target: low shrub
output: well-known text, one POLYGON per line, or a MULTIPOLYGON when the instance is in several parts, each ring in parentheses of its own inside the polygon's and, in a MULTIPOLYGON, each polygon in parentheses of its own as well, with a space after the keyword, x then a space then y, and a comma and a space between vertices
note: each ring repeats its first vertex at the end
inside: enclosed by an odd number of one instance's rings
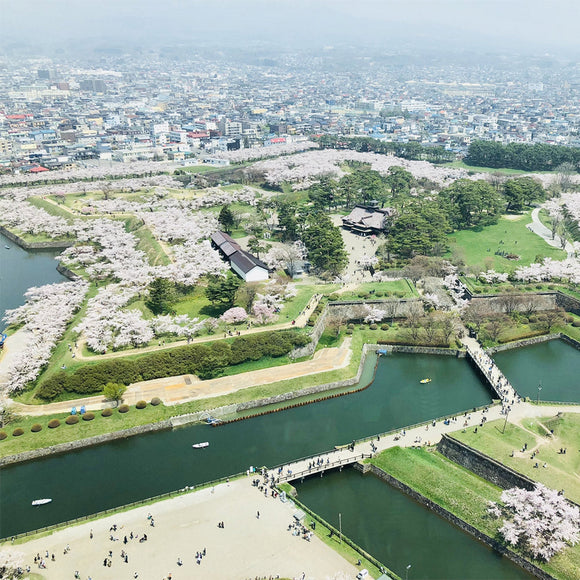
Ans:
POLYGON ((378 298, 382 298, 384 295, 385 294, 381 291, 377 291, 376 293, 375 291, 375 296, 378 298))
POLYGON ((529 319, 528 319, 530 323, 537 323, 538 321, 538 317, 533 315, 531 317, 530 315, 529 319))
POLYGON ((82 419, 85 421, 90 421, 94 419, 95 417, 94 413, 92 412, 87 412, 82 415, 82 419))
POLYGON ((13 431, 12 435, 16 437, 24 434, 24 430, 21 428, 17 428, 13 431))
POLYGON ((353 333, 353 329, 349 328, 346 330, 346 334, 348 335, 352 335, 353 333))
POLYGON ((390 328, 388 324, 382 324, 380 328, 382 329, 380 330, 386 331, 390 329, 388 328, 390 328))
POLYGON ((339 295, 335 293, 333 293, 329 295, 328 298, 329 301, 337 301, 339 299, 339 295))
POLYGON ((374 323, 372 325, 371 323, 369 327, 370 329, 371 330, 376 330, 378 329, 378 325, 374 323))
POLYGON ((572 322, 572 326, 576 328, 579 327, 580 327, 580 320, 575 320, 572 322))
POLYGON ((536 284, 536 289, 540 290, 544 287, 542 285, 538 284, 537 286, 536 284))
POLYGON ((101 414, 102 417, 108 417, 112 416, 113 412, 111 408, 104 408, 101 414))
POLYGON ((556 286, 554 285, 548 285, 548 289, 551 290, 556 290, 556 286))
POLYGON ((7 438, 8 436, 6 432, 2 431, 0 431, 0 440, 3 440, 7 438))
POLYGON ((571 316, 566 316, 565 321, 568 323, 572 323, 574 322, 574 318, 571 316))
POLYGON ((147 404, 146 402, 147 401, 141 400, 136 403, 136 408, 138 409, 142 409, 146 408, 147 404))
POLYGON ((118 408, 119 413, 126 413, 129 411, 129 407, 127 404, 123 404, 118 408))
POLYGON ((312 317, 311 316, 308 320, 307 325, 311 327, 313 327, 315 324, 316 320, 312 317))
POLYGON ((37 423, 31 426, 31 432, 38 432, 42 430, 42 425, 41 425, 37 423))
POLYGON ((349 323, 347 326, 348 329, 353 330, 355 327, 356 326, 352 323, 349 323))
POLYGON ((48 427, 52 429, 56 428, 60 426, 60 422, 59 419, 55 419, 57 418, 50 420, 48 424, 48 427))
POLYGON ((70 415, 66 418, 65 422, 66 424, 71 425, 77 424, 79 422, 79 418, 78 415, 70 415))
POLYGON ((153 406, 157 406, 162 403, 161 399, 159 397, 155 397, 151 399, 150 404, 153 406))

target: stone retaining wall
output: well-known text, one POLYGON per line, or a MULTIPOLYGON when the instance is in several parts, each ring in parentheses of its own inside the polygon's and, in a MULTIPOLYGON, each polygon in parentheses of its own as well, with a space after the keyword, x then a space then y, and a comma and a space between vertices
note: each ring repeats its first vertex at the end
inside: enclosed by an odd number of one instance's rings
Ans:
MULTIPOLYGON (((372 464, 370 471, 372 474, 408 495, 416 501, 450 522, 464 531, 470 534, 496 551, 502 554, 533 575, 543 580, 549 580, 554 578, 532 563, 517 554, 504 545, 489 536, 450 512, 416 491, 412 488, 372 464)), ((355 463, 355 468, 359 469, 355 463)))
POLYGON ((467 353, 463 350, 435 347, 414 346, 406 345, 387 345, 383 345, 387 352, 393 352, 417 354, 452 356, 459 358, 465 358, 467 353))
POLYGON ((557 291, 556 296, 556 304, 560 307, 569 312, 571 312, 577 315, 580 315, 580 300, 568 295, 561 292, 562 291, 557 291))
MULTIPOLYGON (((534 489, 536 484, 535 481, 492 458, 446 434, 443 434, 441 439, 437 446, 438 451, 447 458, 503 489, 509 489, 515 487, 519 487, 530 491, 534 489)), ((580 508, 580 505, 569 499, 566 501, 580 508)))
POLYGON ((64 276, 73 281, 78 280, 81 278, 80 276, 75 273, 71 270, 64 266, 59 262, 57 266, 56 270, 64 276))
POLYGON ((21 453, 0 458, 0 468, 9 465, 38 459, 45 456, 65 453, 86 447, 106 443, 115 440, 152 432, 170 429, 172 425, 170 420, 166 420, 156 423, 139 426, 120 431, 109 433, 75 441, 55 445, 51 447, 27 451, 21 453))
POLYGON ((515 293, 480 295, 473 295, 471 299, 471 303, 485 303, 485 310, 494 313, 503 313, 506 309, 505 301, 510 299, 515 301, 513 305, 513 311, 526 311, 531 306, 535 311, 554 310, 557 306, 556 292, 538 292, 536 293, 523 293, 519 294, 515 293), (519 305, 516 301, 520 301, 519 305))
POLYGON ((41 242, 28 242, 16 234, 15 234, 3 226, 0 225, 0 232, 9 239, 24 249, 64 249, 73 245, 74 245, 74 241, 63 241, 41 242))
POLYGON ((445 434, 443 434, 441 439, 437 446, 438 451, 447 458, 503 489, 509 489, 515 487, 519 487, 528 490, 533 490, 535 487, 535 482, 529 478, 513 470, 488 456, 453 438, 445 434))
POLYGON ((490 356, 498 352, 524 347, 549 341, 562 338, 562 333, 553 333, 545 335, 508 343, 487 349, 486 348, 486 353, 490 356))

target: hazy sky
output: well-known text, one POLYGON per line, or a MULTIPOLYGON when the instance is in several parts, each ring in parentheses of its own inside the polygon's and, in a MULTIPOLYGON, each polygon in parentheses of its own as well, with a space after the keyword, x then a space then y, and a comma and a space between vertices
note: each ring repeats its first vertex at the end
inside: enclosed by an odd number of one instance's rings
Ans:
POLYGON ((404 43, 408 47, 451 49, 461 47, 494 51, 509 48, 538 53, 563 50, 580 52, 580 37, 577 30, 580 19, 580 0, 92 0, 0 0, 0 46, 23 42, 40 47, 86 40, 105 43, 150 45, 207 42, 218 44, 254 43, 262 41, 292 48, 307 43, 313 46, 344 43, 353 45, 371 42, 393 49, 404 43))

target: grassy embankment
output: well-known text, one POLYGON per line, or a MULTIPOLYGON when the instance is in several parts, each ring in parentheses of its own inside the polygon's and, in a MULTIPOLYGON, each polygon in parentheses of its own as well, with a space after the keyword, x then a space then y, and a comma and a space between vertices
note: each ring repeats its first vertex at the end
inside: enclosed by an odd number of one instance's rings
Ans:
POLYGON ((508 423, 503 434, 504 420, 494 421, 478 429, 477 434, 470 430, 463 433, 459 431, 452 435, 459 440, 534 480, 538 481, 553 489, 564 489, 567 497, 580 503, 580 480, 577 474, 580 473, 580 415, 568 413, 559 417, 527 418, 522 420, 519 425, 508 423), (532 451, 537 449, 539 452, 533 461, 531 458, 532 451), (525 453, 520 452, 526 442, 529 447, 525 453), (567 454, 559 454, 560 448, 567 448, 567 454), (534 468, 536 461, 540 467, 534 468), (554 433, 550 434, 552 428, 554 433), (545 462, 547 467, 543 468, 545 462))
MULTIPOLYGON (((499 501, 501 493, 501 489, 447 459, 438 453, 422 449, 414 449, 392 448, 369 460, 380 468, 455 515, 488 535, 497 539, 497 530, 501 523, 486 516, 486 506, 488 501, 499 501)), ((566 579, 577 578, 580 567, 580 544, 566 549, 547 563, 533 562, 547 572, 557 578, 566 579)))
POLYGON ((502 216, 497 224, 478 229, 463 230, 451 233, 448 237, 450 251, 448 255, 463 259, 470 269, 476 273, 492 269, 498 272, 510 272, 520 267, 543 260, 546 256, 560 261, 566 257, 566 253, 562 250, 550 246, 540 237, 527 229, 526 225, 531 222, 530 211, 518 216, 502 216), (496 251, 519 255, 519 260, 509 260, 503 256, 495 255, 496 251))

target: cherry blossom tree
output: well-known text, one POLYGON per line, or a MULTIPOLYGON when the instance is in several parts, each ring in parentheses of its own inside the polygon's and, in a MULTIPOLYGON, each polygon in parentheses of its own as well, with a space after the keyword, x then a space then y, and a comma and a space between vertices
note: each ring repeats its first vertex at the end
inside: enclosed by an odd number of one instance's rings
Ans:
POLYGON ((12 310, 7 310, 3 320, 9 324, 22 325, 27 332, 28 340, 25 347, 15 358, 9 370, 9 377, 6 392, 17 392, 23 389, 27 383, 37 378, 41 370, 48 362, 52 352, 64 333, 67 324, 72 317, 76 313, 83 301, 89 285, 84 281, 79 281, 60 283, 31 288, 25 293, 26 301, 24 305, 12 310))
POLYGON ((503 517, 503 524, 498 531, 508 544, 519 547, 537 559, 547 561, 567 546, 577 544, 580 538, 580 510, 569 502, 558 492, 536 482, 534 490, 530 491, 516 487, 503 491, 501 495, 501 504, 493 502, 488 503, 488 512, 490 516, 497 519, 503 517))
POLYGON ((244 308, 238 307, 234 307, 227 310, 221 315, 220 320, 226 324, 237 324, 246 321, 248 317, 248 315, 244 308))

